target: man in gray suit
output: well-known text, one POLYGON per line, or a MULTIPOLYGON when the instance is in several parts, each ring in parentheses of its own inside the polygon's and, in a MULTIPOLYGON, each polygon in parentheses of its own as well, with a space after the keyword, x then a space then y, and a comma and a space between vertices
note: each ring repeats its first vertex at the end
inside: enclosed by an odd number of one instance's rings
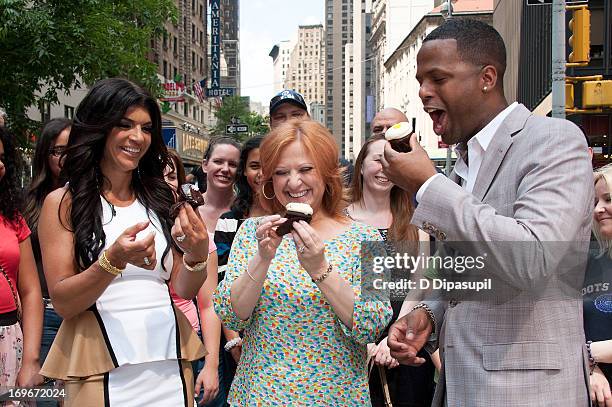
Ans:
POLYGON ((437 335, 443 364, 433 406, 471 407, 480 406, 589 406, 581 300, 578 296, 555 296, 568 282, 573 288, 579 285, 585 269, 576 267, 572 276, 565 274, 572 265, 584 263, 589 238, 593 200, 592 176, 584 138, 577 127, 568 121, 535 116, 519 103, 508 105, 503 92, 503 77, 506 65, 505 46, 499 33, 487 24, 472 20, 450 19, 427 36, 417 56, 417 78, 420 84, 419 96, 433 121, 433 129, 449 145, 456 145, 459 158, 450 178, 439 175, 414 135, 411 140, 412 152, 398 154, 387 144, 383 161, 384 171, 394 184, 417 193, 418 206, 411 222, 446 244, 448 250, 471 256, 488 253, 487 273, 495 280, 496 297, 485 300, 455 297, 455 291, 437 301, 424 301, 392 326, 388 339, 391 355, 401 363, 417 365, 424 361, 415 354, 437 335), (549 242, 573 242, 559 249, 549 242))

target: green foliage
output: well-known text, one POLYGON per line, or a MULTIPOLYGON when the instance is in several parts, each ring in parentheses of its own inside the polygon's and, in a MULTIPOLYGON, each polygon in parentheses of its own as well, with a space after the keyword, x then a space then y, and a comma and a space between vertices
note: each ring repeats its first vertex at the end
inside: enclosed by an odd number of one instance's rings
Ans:
POLYGON ((163 32, 164 23, 170 19, 175 21, 178 14, 173 0, 0 0, 0 106, 7 110, 12 129, 22 136, 35 125, 25 115, 27 108, 36 105, 40 99, 57 103, 57 92, 67 92, 71 86, 82 87, 81 79, 86 85, 103 78, 120 76, 133 80, 157 95, 162 91, 156 75, 157 66, 147 59, 152 39, 160 36, 163 32))
POLYGON ((217 120, 217 124, 212 130, 213 135, 225 135, 227 125, 231 124, 232 117, 236 117, 241 124, 247 124, 250 132, 233 134, 232 137, 241 142, 257 134, 265 134, 269 131, 268 118, 258 114, 249 110, 248 99, 237 96, 223 98, 223 103, 214 113, 217 120))

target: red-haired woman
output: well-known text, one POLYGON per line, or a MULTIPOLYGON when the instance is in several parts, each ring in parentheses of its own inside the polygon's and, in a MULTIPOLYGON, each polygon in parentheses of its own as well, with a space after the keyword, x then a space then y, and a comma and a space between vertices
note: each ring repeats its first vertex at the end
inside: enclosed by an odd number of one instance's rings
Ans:
POLYGON ((370 404, 366 372, 367 345, 381 333, 391 316, 392 310, 388 302, 365 299, 361 289, 361 244, 365 241, 381 241, 375 228, 348 219, 342 212, 345 205, 341 171, 338 165, 338 149, 328 130, 314 121, 292 121, 275 128, 265 139, 259 148, 262 167, 262 205, 267 212, 284 213, 287 203, 305 203, 313 208, 311 224, 302 221, 294 222, 292 233, 285 238, 277 236, 274 229, 286 220, 279 215, 247 219, 238 231, 230 254, 226 276, 214 298, 216 310, 230 329, 245 330, 242 355, 228 401, 231 405, 250 406, 257 405, 263 401, 272 405, 361 406, 370 404))
MULTIPOLYGON (((365 142, 356 158, 351 190, 351 203, 346 210, 350 218, 377 228, 383 239, 388 243, 388 248, 392 251, 394 247, 416 249, 419 238, 418 229, 410 223, 414 208, 411 194, 390 182, 383 172, 380 160, 387 140, 380 137, 373 137, 365 142)), ((372 374, 370 380, 370 390, 373 407, 385 407, 385 396, 382 385, 382 374, 388 385, 390 399, 395 406, 431 406, 434 389, 434 367, 427 352, 421 351, 420 356, 426 359, 427 363, 419 367, 401 365, 391 356, 387 342, 387 328, 382 339, 376 344, 370 344, 370 353, 375 364, 379 366, 379 371, 372 374)), ((391 295, 393 311, 393 322, 397 319, 403 309, 406 314, 422 297, 422 292, 395 290, 391 295)), ((410 270, 398 270, 394 279, 407 278, 418 279, 421 270, 417 270, 411 275, 410 270)))

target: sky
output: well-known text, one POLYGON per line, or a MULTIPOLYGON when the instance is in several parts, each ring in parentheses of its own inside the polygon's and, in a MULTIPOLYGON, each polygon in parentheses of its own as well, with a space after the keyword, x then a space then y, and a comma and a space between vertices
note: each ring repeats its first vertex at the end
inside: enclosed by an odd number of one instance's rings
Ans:
POLYGON ((273 46, 281 41, 289 39, 296 36, 299 25, 323 24, 325 0, 241 0, 240 5, 240 38, 241 96, 250 96, 251 100, 261 102, 266 106, 273 95, 273 73, 272 58, 268 55, 273 46))

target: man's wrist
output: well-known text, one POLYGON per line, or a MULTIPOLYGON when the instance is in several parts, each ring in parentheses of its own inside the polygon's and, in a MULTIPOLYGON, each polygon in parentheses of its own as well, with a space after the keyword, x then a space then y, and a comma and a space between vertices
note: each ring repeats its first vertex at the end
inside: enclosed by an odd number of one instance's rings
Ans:
POLYGON ((430 323, 432 327, 432 333, 434 333, 436 328, 436 322, 435 315, 428 305, 424 303, 420 303, 413 307, 413 308, 411 312, 421 312, 425 313, 426 316, 430 323))

